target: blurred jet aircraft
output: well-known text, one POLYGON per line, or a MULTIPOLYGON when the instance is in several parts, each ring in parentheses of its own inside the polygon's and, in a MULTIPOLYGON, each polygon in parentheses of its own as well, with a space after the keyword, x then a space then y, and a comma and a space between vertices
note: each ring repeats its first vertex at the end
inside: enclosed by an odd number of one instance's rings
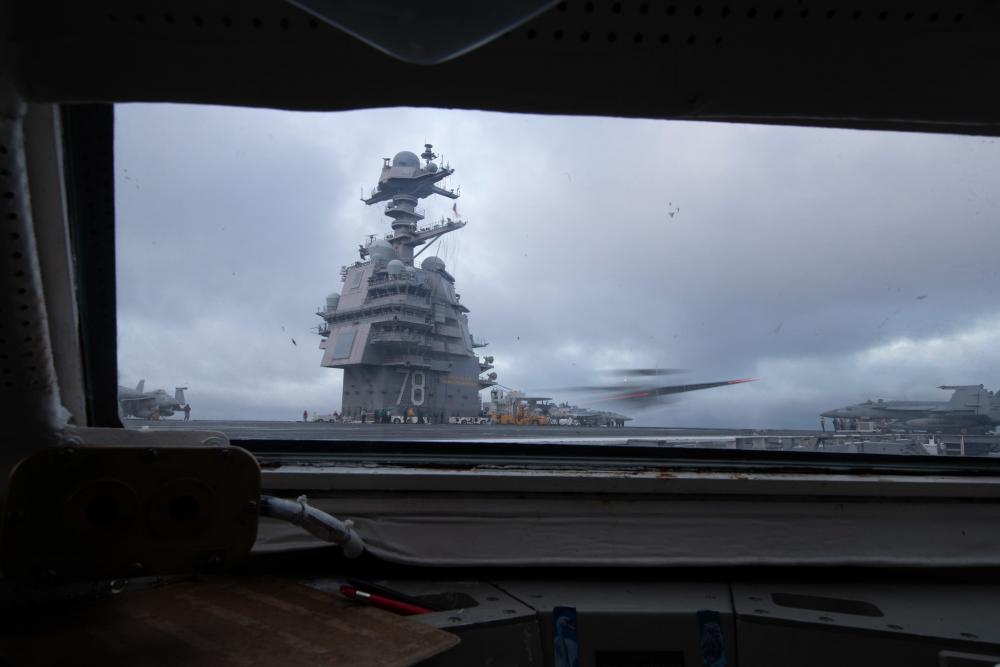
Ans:
POLYGON ((562 388, 568 391, 594 393, 583 400, 590 402, 600 401, 637 408, 653 407, 664 402, 670 396, 683 393, 756 381, 756 378, 748 378, 688 384, 662 385, 649 378, 688 372, 678 369, 635 368, 631 369, 612 369, 603 372, 609 375, 622 377, 621 382, 613 383, 562 388))

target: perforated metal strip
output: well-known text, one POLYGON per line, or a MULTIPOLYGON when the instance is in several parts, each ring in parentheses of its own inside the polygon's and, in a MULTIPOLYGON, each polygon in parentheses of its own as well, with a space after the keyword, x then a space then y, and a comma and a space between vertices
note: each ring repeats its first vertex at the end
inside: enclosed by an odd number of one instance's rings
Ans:
MULTIPOLYGON (((51 352, 43 289, 33 230, 24 150, 23 107, 17 102, 4 104, 0 127, 0 220, 2 224, 2 244, 0 248, 0 403, 5 427, 23 436, 20 446, 25 449, 40 443, 25 442, 40 439, 59 421, 58 392, 51 352)), ((7 459, 18 456, 13 450, 14 442, 9 442, 0 449, 0 457, 7 459)))

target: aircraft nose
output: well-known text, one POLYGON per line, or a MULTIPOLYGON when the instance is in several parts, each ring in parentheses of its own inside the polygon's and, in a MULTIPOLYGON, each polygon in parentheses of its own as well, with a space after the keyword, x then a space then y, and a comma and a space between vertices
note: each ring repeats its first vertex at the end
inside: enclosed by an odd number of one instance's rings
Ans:
POLYGON ((822 413, 821 414, 822 417, 830 418, 834 418, 839 416, 839 410, 829 410, 822 413))

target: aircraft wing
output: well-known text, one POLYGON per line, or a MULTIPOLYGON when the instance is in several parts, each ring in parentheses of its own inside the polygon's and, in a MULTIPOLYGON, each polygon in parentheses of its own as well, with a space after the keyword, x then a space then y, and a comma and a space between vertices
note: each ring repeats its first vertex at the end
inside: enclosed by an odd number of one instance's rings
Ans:
POLYGON ((756 381, 757 377, 722 381, 676 385, 654 386, 639 386, 629 389, 624 389, 614 394, 596 399, 607 401, 625 401, 634 400, 638 401, 676 394, 756 381))
POLYGON ((155 399, 151 397, 119 397, 119 402, 123 404, 127 404, 131 406, 139 406, 150 403, 155 401, 155 399))
POLYGON ((939 401, 938 403, 918 404, 914 404, 902 406, 900 405, 895 406, 891 405, 878 405, 879 409, 888 412, 893 412, 897 411, 902 412, 922 411, 931 412, 943 412, 947 413, 954 412, 954 409, 941 404, 939 401))

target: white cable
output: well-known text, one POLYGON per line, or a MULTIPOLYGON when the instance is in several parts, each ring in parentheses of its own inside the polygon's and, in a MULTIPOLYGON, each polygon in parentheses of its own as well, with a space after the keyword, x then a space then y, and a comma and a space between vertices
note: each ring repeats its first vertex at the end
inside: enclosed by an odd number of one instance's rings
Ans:
POLYGON ((349 520, 342 521, 308 504, 305 496, 300 496, 295 501, 266 495, 261 497, 260 509, 261 515, 286 521, 301 527, 311 534, 324 541, 341 545, 345 557, 354 558, 360 555, 365 549, 362 539, 353 529, 353 522, 349 520))

